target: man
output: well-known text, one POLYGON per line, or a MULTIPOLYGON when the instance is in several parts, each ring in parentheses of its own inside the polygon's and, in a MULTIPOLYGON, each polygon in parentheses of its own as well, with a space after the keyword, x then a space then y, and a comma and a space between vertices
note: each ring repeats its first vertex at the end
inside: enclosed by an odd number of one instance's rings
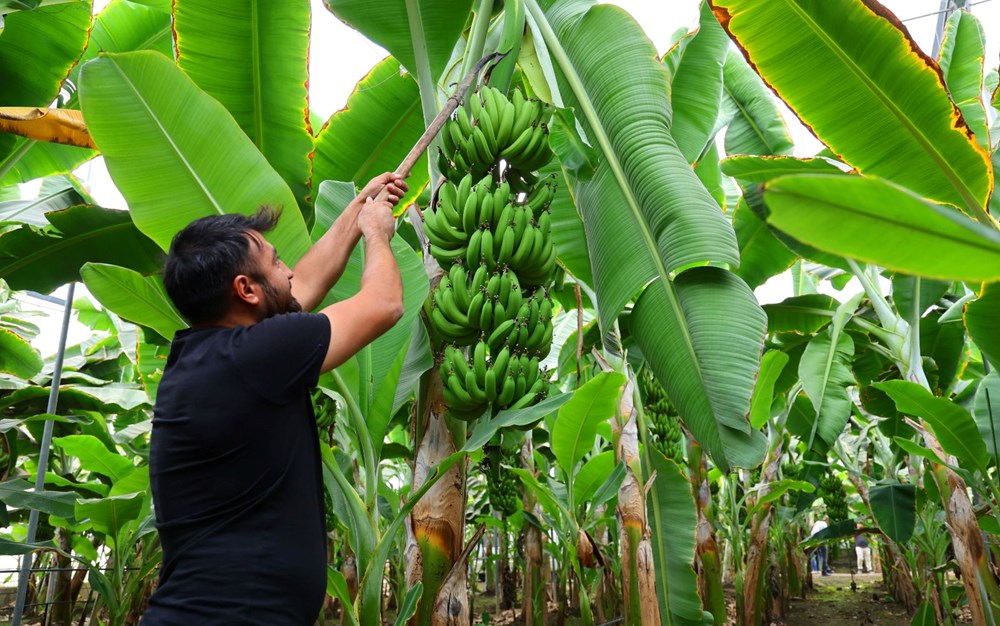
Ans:
MULTIPOLYGON (((821 576, 828 576, 833 571, 829 568, 828 561, 827 545, 821 544, 814 549, 812 564, 812 571, 821 571, 821 576)), ((810 538, 828 527, 827 517, 824 516, 816 521, 811 528, 810 538)))
POLYGON ((855 546, 857 562, 857 571, 864 573, 872 572, 871 548, 866 536, 862 531, 863 525, 859 522, 856 526, 859 532, 855 535, 855 546))
POLYGON ((277 212, 264 208, 252 216, 222 215, 198 219, 175 236, 165 265, 164 282, 168 295, 192 326, 176 334, 158 391, 151 438, 150 481, 163 554, 158 587, 142 620, 145 626, 230 624, 305 625, 315 623, 326 588, 326 549, 321 462, 309 391, 321 374, 335 368, 394 325, 403 313, 401 277, 389 244, 394 231, 392 208, 408 187, 397 175, 385 174, 372 180, 325 234, 291 270, 262 235, 277 224, 277 212), (365 265, 358 294, 314 313, 302 313, 316 307, 342 274, 352 250, 362 236, 365 241, 365 265), (384 185, 389 190, 389 202, 371 201, 384 185))

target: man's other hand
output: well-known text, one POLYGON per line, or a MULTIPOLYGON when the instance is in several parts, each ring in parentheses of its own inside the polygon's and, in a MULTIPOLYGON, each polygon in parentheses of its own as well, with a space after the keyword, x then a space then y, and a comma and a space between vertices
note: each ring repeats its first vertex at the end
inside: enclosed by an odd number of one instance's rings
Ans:
POLYGON ((387 240, 392 238, 395 231, 395 220, 392 209, 392 205, 388 202, 375 202, 369 197, 365 202, 358 217, 358 227, 366 240, 373 237, 383 237, 387 240))
POLYGON ((369 198, 374 199, 383 187, 387 187, 388 195, 387 201, 394 207, 408 190, 408 186, 401 176, 391 172, 386 172, 372 179, 367 184, 358 195, 355 201, 362 204, 369 198))

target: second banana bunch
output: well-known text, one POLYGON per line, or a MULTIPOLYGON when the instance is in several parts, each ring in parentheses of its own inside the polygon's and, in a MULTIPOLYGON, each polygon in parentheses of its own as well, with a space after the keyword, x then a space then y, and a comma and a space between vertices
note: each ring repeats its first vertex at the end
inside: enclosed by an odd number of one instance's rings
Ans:
POLYGON ((553 303, 548 294, 557 261, 550 208, 557 187, 553 179, 540 180, 536 170, 551 161, 547 125, 552 109, 539 101, 525 99, 517 89, 510 100, 495 88, 485 87, 471 96, 444 127, 439 166, 445 178, 435 195, 431 210, 424 211, 424 229, 430 244, 429 252, 446 272, 428 300, 427 311, 439 350, 445 400, 453 416, 472 421, 488 410, 526 408, 545 396, 549 377, 539 364, 550 352, 553 333, 553 303))

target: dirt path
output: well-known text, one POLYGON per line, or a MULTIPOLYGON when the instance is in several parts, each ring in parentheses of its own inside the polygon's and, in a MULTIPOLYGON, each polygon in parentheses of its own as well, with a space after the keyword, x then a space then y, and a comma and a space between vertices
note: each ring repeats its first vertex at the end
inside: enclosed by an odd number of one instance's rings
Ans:
POLYGON ((904 608, 884 592, 881 585, 881 574, 858 574, 853 577, 858 589, 852 591, 850 573, 836 573, 822 578, 817 572, 813 578, 815 590, 807 594, 807 600, 792 599, 786 626, 908 626, 911 621, 904 608))

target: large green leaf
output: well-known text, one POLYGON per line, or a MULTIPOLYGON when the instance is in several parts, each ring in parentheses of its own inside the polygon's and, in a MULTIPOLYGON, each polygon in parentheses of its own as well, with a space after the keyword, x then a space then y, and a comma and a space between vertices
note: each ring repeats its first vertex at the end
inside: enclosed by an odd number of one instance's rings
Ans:
POLYGON ((674 462, 654 449, 650 451, 651 469, 657 474, 648 496, 648 508, 652 533, 651 541, 656 573, 656 590, 660 608, 662 624, 701 623, 702 612, 697 589, 697 578, 691 566, 694 559, 695 535, 697 520, 695 502, 688 479, 674 462))
POLYGON ((180 0, 174 3, 174 26, 178 65, 204 91, 223 104, 258 149, 289 186, 303 209, 308 209, 306 201, 310 171, 309 153, 312 149, 312 136, 307 128, 310 7, 308 0, 273 2, 262 0, 180 0))
POLYGON ((132 270, 113 265, 88 263, 81 270, 81 276, 89 291, 102 305, 124 319, 153 329, 164 338, 171 339, 176 331, 186 327, 186 322, 172 305, 158 277, 145 276, 132 270))
POLYGON ((558 160, 554 160, 541 170, 539 174, 554 174, 553 181, 558 187, 550 205, 552 224, 551 232, 559 260, 573 276, 587 285, 593 285, 593 277, 584 224, 571 192, 570 182, 564 174, 558 160))
POLYGON ((772 93, 738 53, 731 52, 727 55, 723 68, 723 119, 729 121, 725 136, 725 150, 728 155, 742 154, 763 155, 791 154, 793 143, 772 93))
POLYGON ((815 411, 816 421, 807 444, 810 448, 816 434, 830 446, 838 439, 850 417, 852 402, 846 388, 855 383, 850 364, 854 354, 854 341, 842 330, 859 302, 861 293, 840 306, 834 316, 832 324, 824 331, 814 336, 807 346, 799 362, 798 370, 804 391, 812 403, 815 411))
POLYGON ((754 467, 763 458, 765 442, 759 432, 751 428, 747 417, 759 364, 766 319, 747 286, 733 274, 719 268, 705 267, 690 270, 682 274, 665 289, 661 282, 653 282, 636 302, 630 322, 634 336, 691 433, 721 467, 729 463, 742 467, 754 467))
POLYGON ((976 393, 973 414, 980 434, 986 446, 988 454, 994 459, 1000 457, 1000 419, 1000 375, 994 370, 980 381, 976 393))
POLYGON ((896 18, 877 2, 830 2, 826 0, 710 0, 718 18, 759 74, 833 152, 865 174, 873 174, 910 188, 920 195, 964 208, 984 220, 983 209, 992 189, 988 154, 978 146, 951 100, 934 61, 923 53, 896 18))
MULTIPOLYGON (((91 23, 91 0, 43 7, 28 11, 19 11, 3 17, 4 22, 0 26, 0 102, 5 106, 48 106, 60 93, 60 87, 87 44, 91 23)), ((6 185, 21 181, 17 175, 11 175, 11 171, 35 142, 0 132, 0 182, 6 185)))
POLYGON ((82 523, 88 522, 94 529, 106 534, 111 543, 116 543, 119 532, 125 524, 138 518, 142 512, 145 499, 142 493, 129 494, 92 499, 80 499, 76 501, 74 515, 82 523))
POLYGON ((533 0, 526 3, 532 20, 543 35, 549 53, 555 62, 563 104, 574 108, 591 144, 598 148, 602 159, 592 179, 575 181, 574 196, 585 224, 602 329, 607 333, 627 302, 642 293, 633 312, 632 325, 641 347, 696 437, 709 437, 706 447, 719 465, 726 465, 722 437, 718 423, 738 424, 734 439, 725 441, 726 446, 750 445, 746 415, 760 352, 764 319, 751 293, 738 278, 719 268, 699 268, 679 285, 670 280, 670 275, 693 264, 714 263, 736 265, 738 253, 734 233, 718 206, 696 176, 671 137, 666 69, 655 61, 655 50, 633 19, 617 8, 584 2, 546 3, 545 15, 533 0), (729 325, 718 324, 716 312, 721 308, 730 312, 729 325), (724 343, 729 349, 718 352, 715 347, 724 343), (724 401, 713 404, 708 393, 724 401))
MULTIPOLYGON (((401 74, 398 60, 389 57, 378 64, 358 83, 343 109, 333 115, 317 135, 313 159, 312 182, 314 190, 325 180, 349 181, 362 186, 372 178, 386 171, 394 171, 405 157, 424 131, 419 89, 411 74, 401 74)), ((403 207, 418 196, 429 180, 426 154, 420 157, 408 180, 411 189, 398 206, 403 207)))
POLYGON ((144 272, 158 271, 161 261, 161 255, 155 244, 138 231, 128 212, 85 205, 80 205, 45 215, 52 226, 40 231, 28 226, 23 226, 0 236, 0 278, 4 278, 13 289, 33 289, 46 294, 61 285, 78 279, 81 266, 88 261, 118 264, 144 272))
POLYGON ((545 44, 558 63, 559 88, 566 105, 574 108, 591 144, 600 150, 602 161, 591 180, 578 180, 573 193, 586 227, 602 328, 607 332, 627 301, 635 297, 649 281, 659 276, 664 282, 671 273, 695 263, 714 262, 738 265, 738 253, 734 233, 712 197, 698 180, 669 133, 670 119, 667 76, 664 68, 655 62, 655 50, 631 16, 611 6, 589 6, 589 2, 553 4, 546 17, 531 11, 544 32, 551 25, 545 44), (634 250, 634 254, 620 255, 622 249, 634 250))
POLYGON ((910 623, 910 626, 936 626, 938 622, 935 612, 935 607, 930 600, 925 600, 919 606, 910 623))
POLYGON ((472 451, 481 449, 489 442, 492 435, 504 428, 515 428, 528 426, 555 412, 571 398, 573 397, 573 393, 564 393, 550 396, 538 403, 523 409, 509 409, 499 412, 494 418, 478 420, 472 433, 468 438, 463 449, 467 451, 472 451))
POLYGON ((982 292, 977 299, 967 304, 964 317, 965 325, 972 339, 985 356, 996 369, 1000 364, 1000 284, 990 283, 983 286, 982 292))
POLYGON ((428 79, 435 81, 441 75, 452 56, 455 46, 470 15, 473 0, 324 0, 325 5, 340 19, 386 49, 411 72, 420 75, 429 72, 428 79))
POLYGON ((67 454, 77 458, 82 469, 103 475, 117 482, 135 469, 131 461, 127 458, 108 449, 102 441, 92 435, 71 435, 55 438, 52 444, 61 449, 67 454))
POLYGON ((952 280, 984 281, 1000 278, 1000 233, 948 208, 931 203, 887 181, 865 177, 834 175, 796 175, 776 178, 765 186, 764 199, 770 212, 768 222, 789 235, 823 251, 879 265, 901 272, 933 278, 952 280))
POLYGON ((739 244, 741 263, 736 273, 752 288, 756 288, 772 277, 785 271, 794 263, 798 256, 776 237, 769 226, 755 214, 743 197, 738 202, 733 218, 733 224, 739 244))
POLYGON ((940 395, 947 395, 961 372, 966 360, 967 339, 962 324, 939 323, 942 313, 935 311, 920 320, 920 344, 921 354, 933 360, 933 364, 936 368, 925 365, 925 370, 931 383, 932 391, 940 395))
POLYGON ((73 518, 75 494, 69 492, 47 491, 38 492, 34 490, 33 485, 25 480, 18 478, 0 482, 0 501, 13 508, 35 509, 41 512, 65 518, 73 518))
POLYGON ((881 529, 894 541, 900 544, 904 544, 910 540, 915 526, 916 516, 916 486, 909 484, 888 484, 874 487, 870 490, 869 495, 872 511, 881 529))
POLYGON ((699 160, 710 140, 714 138, 715 127, 721 103, 723 86, 723 64, 729 44, 728 38, 715 19, 707 2, 703 0, 700 11, 699 30, 683 48, 675 70, 672 74, 671 93, 672 120, 670 133, 687 161, 693 163, 699 160))
POLYGON ((0 32, 0 101, 5 106, 48 106, 56 97, 64 80, 83 52, 88 40, 91 24, 92 2, 84 1, 41 7, 32 11, 16 12, 4 17, 4 28, 0 32))
POLYGON ((43 364, 41 357, 29 342, 7 328, 0 328, 0 372, 17 376, 23 379, 30 379, 41 371, 43 364))
POLYGON ((70 186, 48 193, 43 193, 37 198, 33 200, 11 200, 0 203, 0 222, 14 222, 46 227, 50 222, 45 218, 45 213, 66 209, 75 205, 84 203, 84 199, 77 190, 70 186))
POLYGON ((927 389, 916 383, 899 380, 876 383, 874 386, 888 394, 892 398, 900 412, 921 418, 928 424, 945 452, 956 457, 964 464, 985 471, 988 463, 988 454, 985 443, 973 418, 964 408, 947 399, 933 396, 927 389))
POLYGON ((576 465, 593 448, 599 424, 606 422, 615 415, 625 382, 625 378, 621 373, 607 372, 600 374, 578 389, 572 398, 560 408, 551 434, 551 447, 558 463, 567 476, 572 476, 576 465))
POLYGON ((106 161, 113 180, 128 202, 137 226, 165 250, 174 234, 196 218, 226 213, 251 213, 264 204, 286 208, 278 225, 267 237, 291 266, 309 249, 310 241, 300 212, 293 210, 295 199, 289 188, 263 157, 221 104, 199 90, 168 58, 150 51, 104 55, 86 64, 81 73, 81 103, 88 126, 106 161))
POLYGON ((952 99, 961 111, 963 119, 983 149, 990 151, 990 138, 986 113, 983 97, 983 77, 986 39, 984 30, 978 19, 969 10, 958 10, 951 14, 946 23, 938 55, 938 62, 952 99))
POLYGON ((842 173, 840 169, 830 161, 820 157, 803 159, 787 156, 745 156, 741 155, 727 158, 721 162, 722 172, 745 183, 765 183, 779 176, 794 174, 815 173, 837 174, 842 173))
POLYGON ((776 333, 787 332, 793 332, 801 334, 811 334, 816 333, 831 322, 838 306, 837 301, 830 296, 818 294, 810 294, 787 298, 779 303, 762 305, 768 319, 768 332, 776 333))
POLYGON ((592 456, 582 465, 574 480, 573 502, 578 503, 589 502, 603 482, 613 473, 616 464, 614 450, 608 450, 592 456))
POLYGON ((760 428, 770 419, 770 410, 774 395, 774 385, 782 371, 789 361, 788 353, 772 350, 765 353, 761 361, 760 373, 755 386, 752 399, 750 414, 750 426, 755 429, 760 428))
MULTIPOLYGON (((88 45, 78 63, 69 74, 69 81, 78 85, 79 70, 84 62, 97 56, 99 52, 120 52, 142 49, 152 49, 172 57, 171 21, 169 13, 140 5, 128 0, 113 0, 95 17, 88 45)), ((10 171, 4 179, 4 183, 24 182, 33 179, 71 171, 97 154, 94 150, 78 147, 19 138, 8 159, 0 161, 0 170, 10 167, 10 171)), ((63 106, 67 108, 79 108, 78 91, 73 92, 63 106)))

